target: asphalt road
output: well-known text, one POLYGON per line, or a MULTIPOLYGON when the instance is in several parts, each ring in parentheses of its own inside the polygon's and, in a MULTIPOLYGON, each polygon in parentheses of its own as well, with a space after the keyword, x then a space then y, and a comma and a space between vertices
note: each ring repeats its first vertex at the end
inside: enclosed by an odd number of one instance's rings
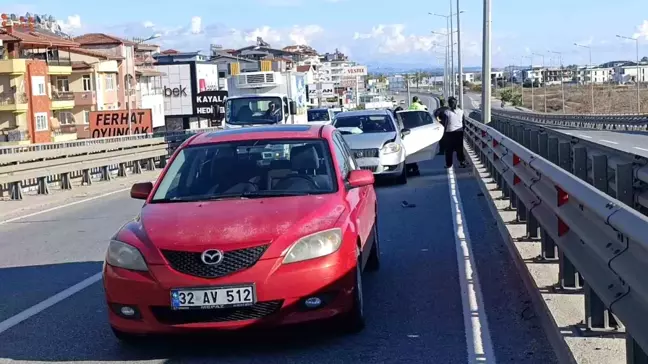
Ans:
POLYGON ((100 280, 37 314, 27 315, 21 312, 100 272, 108 238, 119 226, 138 213, 141 202, 129 199, 126 192, 0 225, 0 363, 19 361, 34 363, 66 362, 119 363, 389 363, 467 363, 467 349, 457 244, 453 222, 452 204, 460 205, 465 218, 461 224, 472 239, 472 253, 482 292, 480 304, 485 313, 496 359, 500 363, 552 364, 556 359, 533 313, 528 296, 497 230, 475 179, 469 170, 457 170, 457 181, 460 203, 452 202, 447 173, 440 158, 421 165, 422 176, 411 178, 405 186, 384 186, 378 188, 382 266, 380 272, 367 273, 364 284, 368 326, 359 334, 342 336, 316 327, 260 337, 215 340, 210 338, 188 342, 171 340, 134 349, 120 344, 112 335, 106 320, 106 309, 100 280), (18 315, 31 316, 3 332, 3 322, 18 315), (411 207, 401 207, 405 200, 411 207))
MULTIPOLYGON (((648 133, 631 131, 608 131, 577 128, 571 128, 556 126, 545 126, 548 128, 567 135, 582 139, 624 152, 648 158, 648 133)), ((481 101, 481 95, 477 94, 466 94, 465 99, 466 109, 479 109, 481 101)), ((493 102, 491 107, 501 109, 501 103, 493 102)))

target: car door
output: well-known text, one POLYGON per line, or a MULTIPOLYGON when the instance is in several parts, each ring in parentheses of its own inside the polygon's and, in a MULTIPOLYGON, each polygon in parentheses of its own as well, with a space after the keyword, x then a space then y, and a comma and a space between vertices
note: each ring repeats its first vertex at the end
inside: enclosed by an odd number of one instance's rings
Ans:
MULTIPOLYGON (((348 189, 346 192, 346 200, 348 205, 351 210, 351 218, 355 223, 359 237, 360 237, 363 255, 363 265, 368 258, 369 247, 365 247, 370 234, 374 219, 374 215, 372 211, 375 210, 375 195, 369 194, 373 190, 371 186, 364 186, 358 188, 348 189)), ((345 162, 345 168, 342 172, 346 176, 353 170, 359 170, 360 168, 351 153, 350 149, 339 132, 335 131, 333 135, 333 140, 336 147, 336 154, 339 153, 345 162)))
POLYGON ((443 135, 444 130, 441 124, 435 121, 431 113, 427 111, 419 110, 421 111, 406 111, 397 113, 397 118, 403 127, 410 130, 410 134, 403 137, 402 141, 406 152, 406 163, 416 163, 434 159, 437 153, 439 142, 443 135))

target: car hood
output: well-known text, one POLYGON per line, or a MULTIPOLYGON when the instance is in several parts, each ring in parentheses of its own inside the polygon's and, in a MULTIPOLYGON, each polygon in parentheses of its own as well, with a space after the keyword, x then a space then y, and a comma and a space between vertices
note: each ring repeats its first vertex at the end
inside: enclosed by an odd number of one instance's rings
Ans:
POLYGON ((158 203, 148 204, 143 207, 140 216, 140 223, 150 243, 161 249, 196 251, 202 251, 208 248, 224 249, 228 250, 242 248, 276 241, 280 237, 290 240, 333 227, 344 210, 335 194, 299 196, 254 199, 244 199, 198 202, 168 203, 158 203))
POLYGON ((352 134, 343 134, 343 137, 351 149, 367 149, 376 148, 380 149, 387 141, 392 140, 396 137, 396 132, 387 132, 385 133, 374 133, 352 134))

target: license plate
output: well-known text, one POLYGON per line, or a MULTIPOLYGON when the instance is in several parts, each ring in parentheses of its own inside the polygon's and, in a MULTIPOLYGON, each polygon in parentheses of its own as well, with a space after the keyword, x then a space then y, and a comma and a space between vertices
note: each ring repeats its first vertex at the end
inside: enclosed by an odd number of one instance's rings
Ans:
POLYGON ((171 305, 172 309, 207 309, 220 308, 249 306, 256 303, 256 294, 254 285, 248 285, 244 286, 216 287, 183 289, 171 289, 171 305))

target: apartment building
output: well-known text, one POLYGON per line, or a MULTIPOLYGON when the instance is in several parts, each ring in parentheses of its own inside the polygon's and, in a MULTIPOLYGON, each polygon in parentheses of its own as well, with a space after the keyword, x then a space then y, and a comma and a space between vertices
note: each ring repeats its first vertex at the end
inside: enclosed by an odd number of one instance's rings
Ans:
POLYGON ((160 46, 141 43, 136 43, 135 48, 135 60, 137 83, 136 90, 137 94, 136 96, 139 101, 140 108, 145 109, 151 109, 152 119, 152 127, 155 129, 165 127, 164 101, 162 83, 162 78, 165 74, 156 70, 155 65, 156 61, 153 55, 160 54, 160 46))
POLYGON ((70 76, 72 72, 72 62, 70 58, 70 50, 79 47, 78 43, 62 37, 35 24, 33 18, 10 20, 3 13, 3 25, 0 29, 0 40, 2 41, 0 65, 0 144, 23 144, 53 142, 60 130, 59 122, 55 115, 57 111, 74 109, 74 97, 68 93, 60 93, 56 87, 52 88, 52 82, 60 77, 70 76))
POLYGON ((621 84, 633 83, 637 82, 637 80, 641 83, 648 83, 648 64, 639 64, 639 70, 637 70, 637 65, 635 64, 633 65, 627 65, 616 67, 614 69, 614 82, 621 84))
POLYGON ((614 81, 614 76, 615 72, 614 68, 610 67, 580 67, 576 72, 576 81, 581 84, 589 84, 593 80, 594 84, 601 84, 610 82, 614 81))
POLYGON ((139 104, 137 97, 136 86, 136 68, 134 60, 135 49, 136 43, 102 33, 89 33, 74 38, 74 41, 79 43, 81 48, 99 52, 114 57, 120 57, 117 61, 118 65, 118 73, 115 86, 117 90, 118 98, 118 109, 127 109, 127 102, 131 109, 137 109, 139 104))

